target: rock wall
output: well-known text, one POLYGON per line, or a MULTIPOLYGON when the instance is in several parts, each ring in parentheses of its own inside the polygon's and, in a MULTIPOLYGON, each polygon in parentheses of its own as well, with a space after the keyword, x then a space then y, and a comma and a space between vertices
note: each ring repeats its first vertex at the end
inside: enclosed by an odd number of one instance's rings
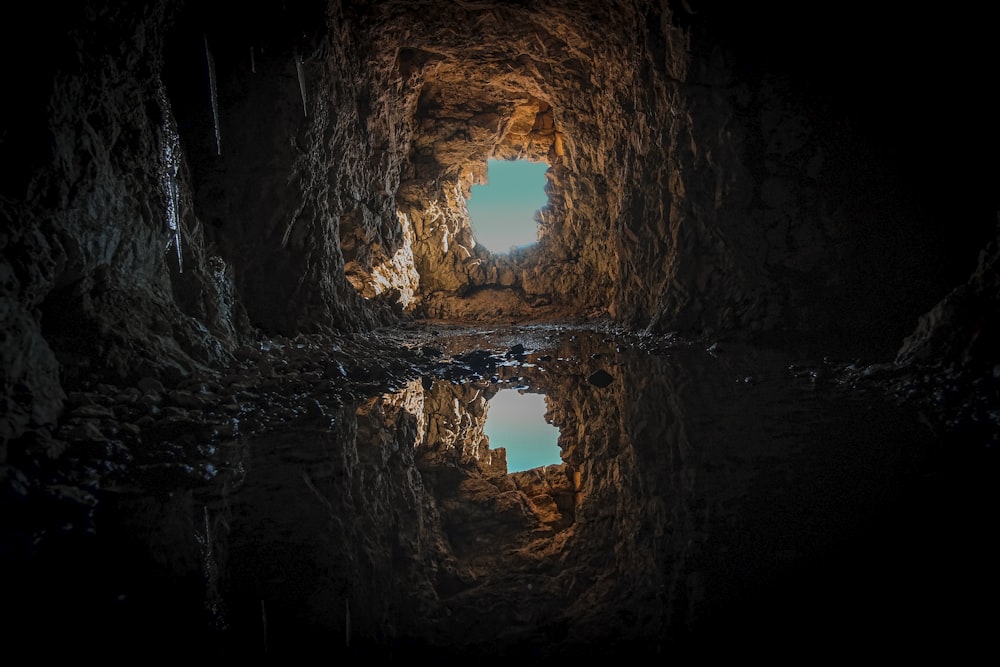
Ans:
POLYGON ((1000 375, 1000 357, 993 342, 1000 332, 1000 226, 998 224, 998 236, 981 251, 976 268, 966 283, 959 285, 930 310, 921 317, 915 330, 905 338, 896 358, 897 363, 906 365, 945 366, 965 369, 974 374, 992 374, 996 380, 1000 375))
POLYGON ((405 240, 392 198, 404 149, 405 135, 397 130, 404 112, 373 96, 365 44, 357 38, 338 6, 322 2, 298 3, 292 8, 282 3, 262 2, 243 8, 239 14, 190 5, 169 33, 167 60, 168 88, 183 107, 182 134, 195 178, 194 201, 212 244, 232 263, 236 284, 252 323, 266 331, 285 334, 366 329, 387 321, 387 308, 368 310, 347 275, 370 273, 380 262, 387 261, 405 240), (206 76, 210 62, 214 91, 206 76))
POLYGON ((4 440, 53 423, 60 412, 64 385, 98 382, 109 377, 180 376, 195 368, 223 364, 229 351, 245 333, 225 261, 209 253, 191 201, 189 175, 177 158, 176 128, 161 80, 164 28, 174 16, 165 5, 106 6, 93 2, 61 14, 49 47, 38 61, 29 61, 26 78, 50 76, 27 87, 12 118, 29 117, 31 122, 5 127, 5 163, 5 174, 20 166, 19 177, 5 180, 3 206, 4 287, 4 440))
MULTIPOLYGON (((941 188, 993 188, 989 170, 964 182, 951 166, 994 140, 973 85, 955 88, 961 107, 938 110, 958 138, 924 130, 932 117, 919 102, 920 71, 948 77, 954 59, 967 65, 961 80, 989 80, 989 64, 972 38, 951 49, 945 35, 910 17, 903 35, 884 19, 868 25, 834 66, 825 57, 841 38, 781 30, 784 8, 722 10, 667 2, 440 3, 254 2, 229 10, 152 1, 136 4, 86 2, 66 12, 38 2, 22 26, 45 53, 27 60, 6 40, 19 98, 5 110, 3 146, 4 439, 56 420, 65 386, 107 378, 180 377, 194 367, 219 367, 235 347, 261 335, 367 330, 411 316, 448 318, 609 317, 631 327, 699 334, 821 339, 831 345, 890 355, 924 312, 968 274, 985 241, 981 197, 937 197, 941 188), (464 200, 490 158, 544 160, 550 167, 539 244, 513 255, 493 255, 475 244, 464 200), (922 35, 937 35, 932 55, 922 55, 922 35), (900 162, 947 160, 930 170, 900 162), (948 216, 969 220, 946 228, 948 216)), ((852 22, 820 8, 791 14, 805 27, 849 28, 852 22)))
POLYGON ((369 245, 345 243, 351 261, 372 264, 386 246, 393 252, 405 240, 392 199, 392 163, 372 159, 386 130, 368 115, 363 59, 342 16, 324 3, 298 4, 293 11, 282 3, 254 2, 236 16, 220 10, 153 2, 129 6, 94 2, 64 12, 39 3, 26 23, 44 26, 48 9, 57 15, 43 56, 25 62, 21 100, 4 125, 3 243, 4 311, 4 441, 56 423, 66 388, 107 380, 130 383, 151 375, 174 383, 192 370, 224 367, 232 350, 262 334, 362 330, 392 320, 394 303, 367 305, 347 279, 340 239, 362 236, 369 245))
MULTIPOLYGON (((410 113, 411 148, 396 201, 413 226, 413 255, 420 281, 412 309, 417 315, 447 318, 543 317, 569 313, 611 317, 634 327, 693 333, 779 334, 789 340, 817 338, 877 355, 890 355, 919 313, 932 305, 945 285, 963 274, 935 254, 943 239, 928 206, 913 197, 914 177, 893 161, 898 126, 912 127, 904 97, 891 98, 864 59, 884 57, 867 33, 842 60, 844 72, 833 72, 824 59, 833 37, 810 41, 780 30, 782 8, 721 13, 664 3, 548 3, 543 9, 524 4, 456 3, 447 12, 427 13, 423 7, 388 1, 368 18, 372 56, 392 78, 372 83, 410 113), (543 160, 551 166, 538 246, 509 255, 493 254, 476 245, 464 201, 474 183, 482 183, 489 158, 543 160), (892 114, 881 137, 866 114, 892 114), (867 94, 886 111, 860 108, 867 94)), ((801 20, 845 25, 819 10, 801 20)))

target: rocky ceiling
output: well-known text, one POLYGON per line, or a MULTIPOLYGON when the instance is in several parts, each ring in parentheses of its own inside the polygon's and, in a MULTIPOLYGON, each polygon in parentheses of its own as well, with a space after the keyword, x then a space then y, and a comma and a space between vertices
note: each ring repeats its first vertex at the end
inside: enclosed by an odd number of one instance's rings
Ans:
POLYGON ((79 331, 109 333, 104 365, 119 374, 138 362, 177 365, 215 361, 251 330, 275 333, 363 329, 403 316, 501 318, 596 316, 655 330, 821 336, 890 354, 926 310, 973 270, 977 253, 993 235, 996 200, 990 189, 996 169, 964 170, 956 166, 996 140, 975 82, 989 79, 989 42, 949 35, 950 24, 932 25, 915 17, 855 19, 824 8, 730 10, 671 2, 273 2, 260 0, 235 14, 220 7, 150 2, 131 9, 112 3, 84 3, 50 23, 28 16, 22 27, 46 35, 53 45, 14 73, 18 104, 8 108, 4 140, 9 290, 17 341, 39 349, 31 367, 55 369, 55 357, 71 358, 79 331), (491 255, 473 242, 464 200, 490 157, 540 159, 549 163, 549 197, 538 247, 511 257, 491 255), (929 102, 927 84, 951 75, 963 83, 949 88, 952 101, 929 102))

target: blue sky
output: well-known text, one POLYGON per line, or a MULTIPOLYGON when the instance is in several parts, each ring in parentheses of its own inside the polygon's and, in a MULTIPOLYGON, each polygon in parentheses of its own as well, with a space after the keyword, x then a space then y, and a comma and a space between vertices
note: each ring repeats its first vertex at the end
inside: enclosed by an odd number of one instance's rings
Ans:
POLYGON ((534 214, 548 202, 544 189, 546 181, 544 175, 548 168, 546 163, 523 161, 490 160, 488 164, 488 185, 472 185, 471 196, 467 203, 473 230, 476 240, 490 250, 499 253, 508 252, 512 246, 529 245, 537 241, 537 224, 534 220, 534 214))
POLYGON ((506 448, 508 472, 517 472, 542 466, 561 463, 560 449, 557 442, 559 431, 557 427, 545 421, 544 415, 546 408, 543 394, 523 393, 515 389, 502 389, 488 401, 486 422, 483 431, 489 438, 490 449, 506 448))

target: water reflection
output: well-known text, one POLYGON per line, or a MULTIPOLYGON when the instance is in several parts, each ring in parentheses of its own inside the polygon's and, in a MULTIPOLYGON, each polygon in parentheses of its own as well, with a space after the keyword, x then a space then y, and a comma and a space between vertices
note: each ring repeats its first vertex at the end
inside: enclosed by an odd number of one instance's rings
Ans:
POLYGON ((652 347, 638 338, 544 328, 503 340, 502 347, 519 344, 521 355, 465 373, 448 347, 440 369, 396 392, 337 407, 327 416, 279 433, 230 444, 211 482, 184 485, 147 479, 108 492, 99 500, 99 536, 73 551, 71 567, 57 558, 35 583, 49 596, 23 617, 77 629, 81 638, 211 656, 401 656, 411 653, 526 656, 652 654, 695 646, 704 651, 795 641, 844 647, 895 644, 916 631, 944 635, 959 624, 984 625, 959 604, 974 582, 956 568, 946 587, 926 578, 947 551, 926 540, 926 522, 943 512, 918 491, 933 435, 911 414, 868 397, 855 397, 790 370, 802 361, 777 352, 680 344, 652 347), (492 449, 484 425, 499 393, 525 385, 547 396, 547 416, 559 432, 560 464, 508 474, 504 452, 492 449))
POLYGON ((544 395, 517 389, 502 389, 488 403, 489 410, 484 428, 484 432, 492 448, 497 449, 501 447, 505 450, 508 472, 516 472, 561 463, 557 428, 546 421, 545 416, 547 408, 544 395))

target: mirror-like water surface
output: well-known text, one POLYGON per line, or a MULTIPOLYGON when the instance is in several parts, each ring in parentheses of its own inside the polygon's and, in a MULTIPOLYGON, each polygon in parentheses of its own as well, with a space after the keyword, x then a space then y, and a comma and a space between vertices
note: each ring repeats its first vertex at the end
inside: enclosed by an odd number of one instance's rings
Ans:
POLYGON ((488 401, 488 412, 484 430, 492 449, 505 448, 508 472, 516 472, 561 463, 560 450, 558 444, 559 430, 545 420, 546 406, 544 395, 517 389, 502 389, 488 401))
POLYGON ((230 441, 184 463, 187 471, 212 468, 213 475, 181 474, 171 465, 149 465, 101 494, 94 507, 97 530, 41 551, 23 565, 6 605, 17 612, 7 627, 31 639, 57 632, 66 646, 89 644, 163 654, 247 656, 566 655, 769 653, 886 649, 986 630, 991 617, 972 610, 997 588, 972 489, 952 484, 934 468, 940 445, 917 415, 868 395, 857 395, 823 379, 824 368, 784 353, 725 345, 711 347, 556 327, 438 337, 438 364, 400 388, 342 404, 263 435, 230 441), (499 396, 520 386, 544 395, 551 428, 559 431, 560 463, 511 473, 484 428, 499 396))

